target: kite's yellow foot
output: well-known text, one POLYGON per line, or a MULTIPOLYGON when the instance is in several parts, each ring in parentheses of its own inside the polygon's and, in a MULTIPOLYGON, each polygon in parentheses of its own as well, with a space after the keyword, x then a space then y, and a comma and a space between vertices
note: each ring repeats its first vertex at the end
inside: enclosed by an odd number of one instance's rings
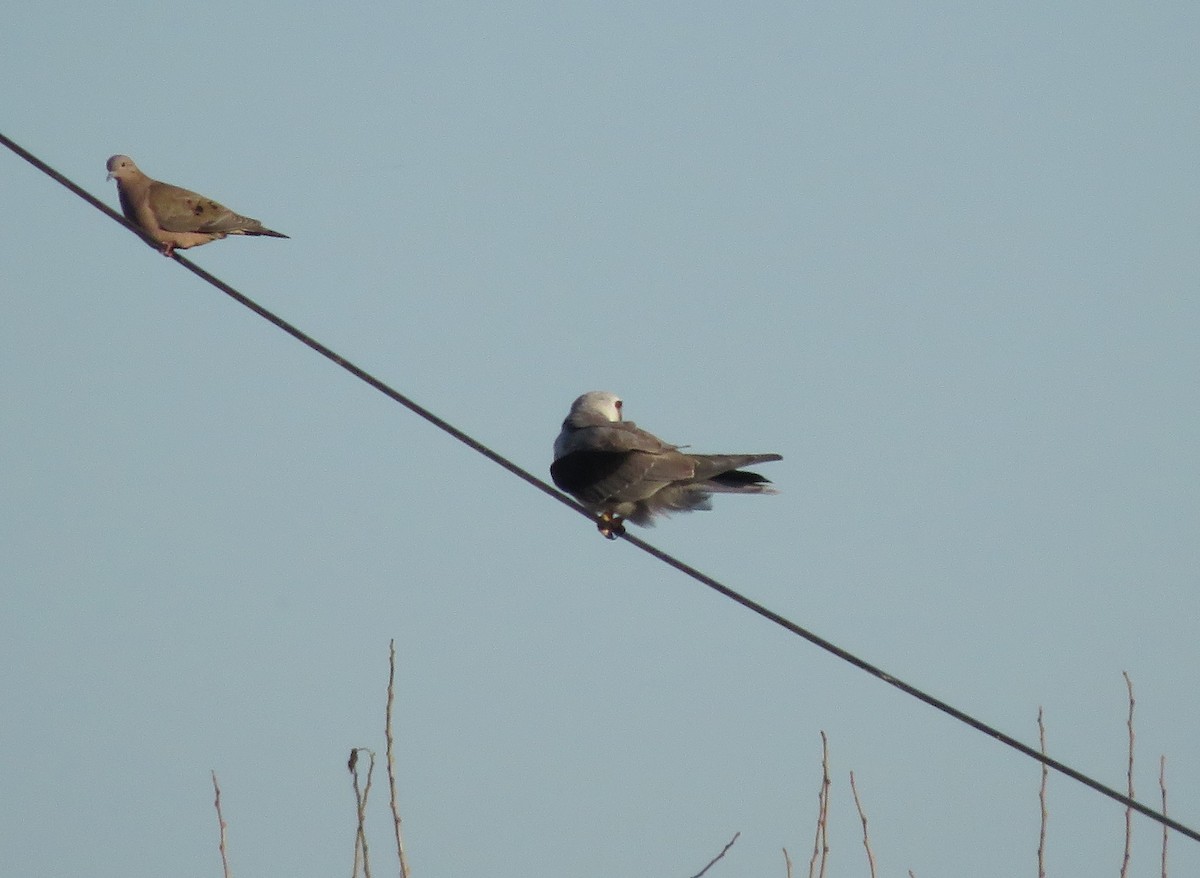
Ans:
POLYGON ((623 518, 612 513, 603 513, 598 516, 597 525, 599 532, 606 538, 610 540, 615 540, 616 538, 625 534, 625 530, 623 522, 623 518))

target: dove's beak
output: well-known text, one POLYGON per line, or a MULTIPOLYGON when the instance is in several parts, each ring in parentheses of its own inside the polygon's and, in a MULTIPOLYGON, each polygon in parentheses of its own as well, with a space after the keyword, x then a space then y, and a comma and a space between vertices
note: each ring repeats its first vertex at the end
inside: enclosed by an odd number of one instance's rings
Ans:
POLYGON ((108 172, 106 176, 106 182, 114 179, 114 175, 112 172, 108 172))

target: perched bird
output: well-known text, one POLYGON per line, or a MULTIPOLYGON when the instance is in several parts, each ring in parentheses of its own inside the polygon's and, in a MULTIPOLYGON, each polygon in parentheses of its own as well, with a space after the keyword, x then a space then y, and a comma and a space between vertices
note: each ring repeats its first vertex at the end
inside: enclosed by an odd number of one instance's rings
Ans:
POLYGON ((611 392, 593 391, 581 395, 573 403, 554 444, 554 461, 550 470, 554 484, 597 514, 598 530, 610 540, 624 533, 624 519, 648 527, 657 514, 709 509, 712 493, 776 494, 767 479, 739 467, 783 459, 778 453, 707 455, 685 453, 622 418, 623 401, 611 392))
POLYGON ((171 257, 175 249, 187 249, 232 235, 266 236, 288 238, 283 234, 266 228, 258 220, 239 215, 215 201, 188 190, 155 180, 145 175, 127 155, 114 155, 107 162, 108 178, 116 181, 122 210, 127 219, 140 228, 162 247, 163 255, 171 257))

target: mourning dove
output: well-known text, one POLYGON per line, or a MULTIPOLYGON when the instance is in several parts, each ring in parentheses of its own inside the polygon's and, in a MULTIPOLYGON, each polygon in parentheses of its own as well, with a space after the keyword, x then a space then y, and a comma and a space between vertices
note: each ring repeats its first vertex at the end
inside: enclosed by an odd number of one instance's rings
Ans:
POLYGON ((596 514, 599 532, 611 540, 624 532, 624 519, 648 527, 656 515, 681 511, 708 510, 712 493, 777 494, 764 477, 738 468, 783 459, 775 453, 714 455, 689 454, 622 419, 623 401, 611 392, 593 391, 576 398, 555 442, 551 475, 555 484, 596 514))
POLYGON ((107 161, 108 179, 116 180, 122 211, 127 218, 161 246, 163 255, 170 257, 176 248, 185 249, 201 245, 232 235, 268 236, 286 238, 284 234, 265 228, 260 221, 237 214, 217 202, 191 191, 155 180, 144 174, 127 155, 114 155, 107 161))

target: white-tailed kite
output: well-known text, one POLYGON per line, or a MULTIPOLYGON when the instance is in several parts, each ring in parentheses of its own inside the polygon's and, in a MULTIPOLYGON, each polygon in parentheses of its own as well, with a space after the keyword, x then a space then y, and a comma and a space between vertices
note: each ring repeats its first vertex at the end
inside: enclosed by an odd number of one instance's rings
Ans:
POLYGON ((656 514, 709 509, 712 493, 776 494, 768 479, 739 467, 782 459, 778 453, 704 455, 687 453, 622 419, 622 400, 611 392, 591 391, 575 399, 554 444, 554 461, 550 470, 554 484, 597 514, 598 529, 610 540, 624 533, 623 523, 626 519, 642 526, 651 525, 656 514))

